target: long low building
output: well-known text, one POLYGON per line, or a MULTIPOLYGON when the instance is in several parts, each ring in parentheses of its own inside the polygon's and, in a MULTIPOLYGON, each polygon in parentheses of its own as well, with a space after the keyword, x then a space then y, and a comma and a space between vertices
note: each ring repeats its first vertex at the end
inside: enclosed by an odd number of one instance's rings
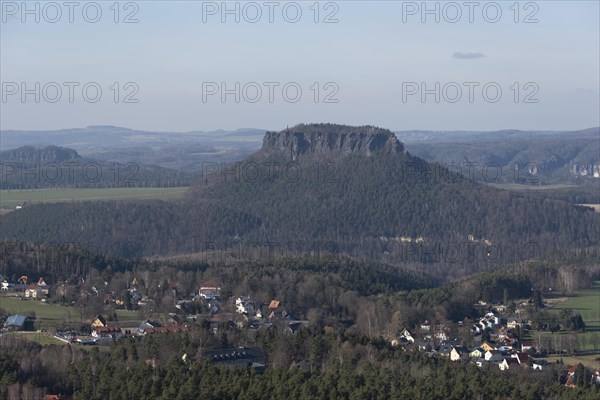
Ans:
POLYGON ((203 357, 217 365, 223 365, 237 367, 244 367, 248 366, 259 369, 264 369, 265 367, 264 353, 260 348, 254 347, 252 348, 240 347, 238 348, 222 349, 208 350, 203 353, 203 357))
POLYGON ((27 316, 19 314, 15 314, 17 315, 12 315, 8 317, 4 325, 4 328, 8 330, 14 330, 16 331, 25 330, 25 326, 27 321, 27 316))

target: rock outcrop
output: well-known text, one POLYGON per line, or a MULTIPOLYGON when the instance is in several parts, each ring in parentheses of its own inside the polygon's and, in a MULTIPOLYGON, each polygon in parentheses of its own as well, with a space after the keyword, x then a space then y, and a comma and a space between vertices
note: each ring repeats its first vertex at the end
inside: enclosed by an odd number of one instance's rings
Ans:
POLYGON ((357 127, 331 124, 302 124, 277 132, 268 132, 264 135, 262 152, 270 154, 279 153, 294 161, 305 157, 319 160, 334 159, 353 154, 370 156, 378 154, 398 154, 403 152, 404 148, 402 144, 391 131, 371 126, 361 126, 357 127))

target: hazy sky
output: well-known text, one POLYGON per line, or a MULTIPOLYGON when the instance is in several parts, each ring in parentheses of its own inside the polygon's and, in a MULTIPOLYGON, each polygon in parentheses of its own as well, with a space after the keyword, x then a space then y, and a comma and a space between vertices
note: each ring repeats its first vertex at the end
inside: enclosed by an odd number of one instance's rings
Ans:
POLYGON ((0 1, 2 13, 0 36, 2 95, 0 129, 53 129, 106 124, 149 130, 174 131, 252 128, 280 129, 302 122, 331 122, 362 125, 369 124, 397 130, 420 129, 453 130, 540 129, 578 129, 599 125, 600 15, 599 1, 554 1, 516 2, 427 2, 425 11, 422 2, 380 1, 296 2, 260 1, 254 2, 148 1, 120 2, 116 8, 113 1, 83 2, 27 2, 28 14, 21 1, 0 1))

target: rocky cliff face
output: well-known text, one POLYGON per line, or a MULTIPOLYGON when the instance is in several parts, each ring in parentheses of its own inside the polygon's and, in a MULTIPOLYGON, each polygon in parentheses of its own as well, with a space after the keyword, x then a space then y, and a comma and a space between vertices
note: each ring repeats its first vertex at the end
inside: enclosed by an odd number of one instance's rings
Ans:
POLYGON ((313 124, 307 125, 301 124, 279 132, 267 132, 263 140, 262 153, 279 153, 294 161, 304 157, 308 158, 323 159, 338 158, 346 155, 355 154, 370 156, 377 154, 398 154, 403 152, 404 148, 402 144, 391 131, 370 126, 363 126, 357 127, 329 124, 313 124))

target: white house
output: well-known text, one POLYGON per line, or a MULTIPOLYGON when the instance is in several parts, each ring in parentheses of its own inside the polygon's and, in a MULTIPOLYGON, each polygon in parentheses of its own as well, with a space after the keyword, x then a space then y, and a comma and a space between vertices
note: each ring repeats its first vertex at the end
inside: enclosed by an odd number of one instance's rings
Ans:
POLYGON ((252 315, 255 314, 255 308, 253 304, 251 303, 251 299, 248 297, 241 297, 237 299, 236 300, 236 312, 242 314, 252 315))
POLYGON ((513 319, 508 322, 507 327, 511 329, 516 329, 518 325, 519 326, 521 325, 514 319, 513 319))
POLYGON ((414 343, 415 341, 415 340, 411 333, 405 328, 400 334, 399 337, 402 341, 403 337, 407 342, 414 343))
POLYGON ((459 346, 454 347, 453 345, 451 352, 450 353, 450 357, 451 361, 457 361, 461 359, 463 355, 467 354, 468 352, 467 350, 459 346))
POLYGON ((483 358, 485 353, 482 349, 478 348, 469 353, 469 355, 472 357, 479 358, 483 358))
POLYGON ((501 362, 503 359, 502 353, 500 351, 496 350, 489 350, 485 353, 484 357, 486 361, 491 362, 501 362))
POLYGON ((517 359, 513 358, 505 358, 502 362, 498 364, 499 368, 504 371, 510 369, 512 365, 512 367, 517 366, 519 365, 517 359))

